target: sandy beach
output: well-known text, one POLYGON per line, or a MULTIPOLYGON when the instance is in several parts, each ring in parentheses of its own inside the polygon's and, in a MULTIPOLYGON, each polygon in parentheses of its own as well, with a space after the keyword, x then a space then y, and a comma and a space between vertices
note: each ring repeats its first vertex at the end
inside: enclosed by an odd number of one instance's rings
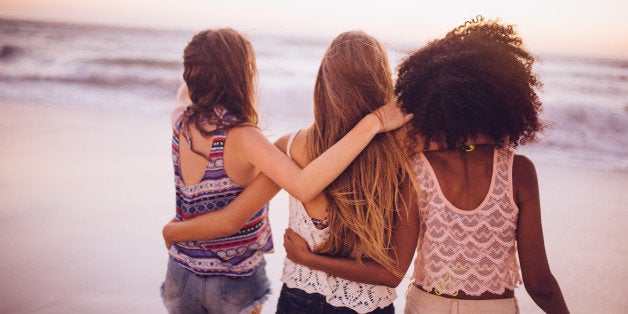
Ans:
MULTIPOLYGON (((164 278, 167 256, 161 236, 161 227, 173 215, 174 197, 170 151, 169 115, 152 113, 142 116, 138 112, 74 109, 4 102, 0 104, 1 149, 0 196, 0 275, 4 287, 0 291, 0 313, 165 313, 158 289, 164 278)), ((551 267, 563 290, 567 303, 573 313, 627 313, 628 301, 623 295, 628 291, 628 268, 623 261, 628 255, 628 213, 628 173, 598 171, 548 163, 530 156, 537 166, 540 183, 545 239, 551 267)), ((284 253, 281 241, 287 222, 287 195, 283 192, 271 201, 271 217, 276 251, 267 256, 269 276, 273 283, 273 292, 262 313, 273 313, 281 285, 279 281, 284 253)), ((541 313, 521 287, 517 291, 522 313, 541 313)), ((398 288, 397 311, 401 312, 408 283, 406 279, 398 288)))

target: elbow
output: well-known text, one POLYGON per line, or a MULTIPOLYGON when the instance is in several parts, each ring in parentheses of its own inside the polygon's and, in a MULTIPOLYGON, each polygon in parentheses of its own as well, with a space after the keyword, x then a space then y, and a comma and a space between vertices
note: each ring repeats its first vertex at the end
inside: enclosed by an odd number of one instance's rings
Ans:
POLYGON ((554 285, 555 279, 551 274, 546 275, 541 278, 539 278, 524 280, 524 285, 527 292, 532 299, 551 299, 553 296, 555 289, 554 290, 555 283, 554 285))
POLYGON ((548 287, 538 286, 534 285, 534 286, 525 284, 525 288, 530 297, 535 300, 538 299, 550 299, 552 298, 553 290, 548 287))
POLYGON ((301 194, 295 197, 300 201, 303 203, 307 203, 315 199, 317 195, 307 194, 301 194))
POLYGON ((223 224, 222 224, 218 234, 217 237, 225 237, 234 234, 240 230, 242 226, 241 224, 229 221, 228 221, 223 224))
POLYGON ((300 201, 304 203, 310 202, 311 201, 315 199, 320 193, 321 192, 315 193, 315 192, 311 190, 311 187, 305 186, 301 186, 291 193, 292 195, 300 201))
POLYGON ((401 283, 402 279, 402 278, 396 277, 394 277, 383 284, 391 288, 396 288, 401 283))
POLYGON ((162 229, 162 236, 163 238, 167 243, 172 242, 173 242, 172 235, 172 230, 171 232, 172 227, 172 223, 168 223, 170 224, 166 224, 162 229))
POLYGON ((288 185, 282 186, 289 194, 298 200, 304 203, 310 202, 323 192, 327 185, 321 186, 312 179, 313 176, 310 174, 306 174, 302 173, 294 179, 293 179, 292 183, 288 185))
POLYGON ((392 288, 396 288, 401 282, 403 278, 404 277, 399 277, 394 275, 394 274, 387 272, 385 272, 384 277, 377 283, 380 285, 386 286, 392 288))

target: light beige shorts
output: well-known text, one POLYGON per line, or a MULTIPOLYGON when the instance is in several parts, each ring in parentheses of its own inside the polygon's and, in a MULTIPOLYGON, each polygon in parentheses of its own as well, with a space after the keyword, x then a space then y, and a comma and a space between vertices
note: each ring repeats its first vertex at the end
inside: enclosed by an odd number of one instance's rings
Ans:
POLYGON ((518 314, 519 310, 516 298, 489 300, 469 300, 453 299, 437 296, 424 291, 410 283, 406 296, 405 314, 444 313, 458 313, 462 314, 473 313, 497 313, 501 314, 512 313, 518 314))

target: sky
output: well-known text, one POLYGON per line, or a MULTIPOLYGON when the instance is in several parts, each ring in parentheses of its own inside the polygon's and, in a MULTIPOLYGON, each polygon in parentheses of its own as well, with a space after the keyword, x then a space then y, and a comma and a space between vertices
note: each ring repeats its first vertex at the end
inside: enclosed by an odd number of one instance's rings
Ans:
POLYGON ((0 17, 159 28, 198 29, 229 26, 247 33, 275 33, 332 36, 347 30, 361 29, 384 41, 392 41, 420 45, 431 39, 439 38, 452 28, 477 15, 482 15, 488 18, 500 18, 504 23, 515 24, 527 47, 535 53, 550 53, 581 56, 628 58, 628 24, 622 20, 628 13, 628 1, 610 0, 589 1, 517 0, 485 0, 481 1, 457 0, 424 1, 322 0, 315 1, 283 0, 267 1, 163 0, 0 0, 0 17))

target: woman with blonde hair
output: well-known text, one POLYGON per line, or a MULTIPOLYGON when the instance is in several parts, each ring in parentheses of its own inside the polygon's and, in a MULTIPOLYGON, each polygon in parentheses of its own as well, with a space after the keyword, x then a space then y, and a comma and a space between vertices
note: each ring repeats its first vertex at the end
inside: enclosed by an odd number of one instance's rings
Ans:
MULTIPOLYGON (((176 242, 169 246, 170 259, 162 293, 164 303, 170 313, 239 313, 258 312, 269 291, 269 285, 264 269, 264 253, 272 251, 273 247, 267 212, 267 202, 278 189, 273 181, 302 201, 311 201, 346 168, 378 133, 399 127, 408 120, 394 103, 390 101, 392 93, 378 100, 374 107, 357 117, 334 142, 339 142, 324 149, 303 169, 268 141, 257 126, 255 99, 256 64, 252 46, 246 38, 232 29, 204 30, 195 35, 184 50, 184 84, 179 93, 180 103, 173 112, 173 128, 172 151, 175 174, 176 202, 176 221, 186 221, 175 225, 173 238, 165 237, 176 242), (253 186, 266 186, 250 198, 255 204, 250 207, 241 206, 226 212, 230 217, 216 217, 214 233, 202 234, 209 225, 195 228, 203 219, 219 212, 236 198, 248 186, 253 186), (176 238, 179 229, 185 230, 188 221, 197 233, 185 238, 176 238), (253 182, 263 172, 265 176, 253 182)), ((164 235, 168 234, 169 228, 164 228, 164 235)))
MULTIPOLYGON (((309 200, 298 200, 290 190, 289 227, 306 240, 310 248, 332 257, 322 255, 315 265, 300 265, 286 258, 282 277, 283 285, 277 309, 277 313, 292 313, 302 311, 313 313, 331 312, 364 313, 369 312, 394 313, 393 300, 397 297, 394 288, 399 283, 411 261, 415 243, 408 243, 407 236, 417 232, 415 213, 406 209, 405 204, 413 204, 414 191, 409 183, 407 165, 401 148, 394 135, 386 133, 377 135, 354 161, 321 193, 309 200), (334 259, 334 267, 327 269, 326 259, 334 259), (366 281, 373 284, 363 284, 355 281, 366 281)), ((331 43, 324 56, 316 80, 314 96, 314 122, 310 127, 284 136, 275 144, 301 167, 309 168, 322 158, 356 125, 372 112, 393 99, 393 88, 390 69, 385 49, 376 39, 360 31, 342 33, 331 43)), ((212 212, 188 221, 170 223, 164 229, 164 237, 167 242, 219 237, 232 230, 225 231, 225 225, 241 227, 255 213, 255 209, 265 203, 283 186, 281 182, 273 183, 269 174, 264 173, 252 183, 225 209, 212 212)))

